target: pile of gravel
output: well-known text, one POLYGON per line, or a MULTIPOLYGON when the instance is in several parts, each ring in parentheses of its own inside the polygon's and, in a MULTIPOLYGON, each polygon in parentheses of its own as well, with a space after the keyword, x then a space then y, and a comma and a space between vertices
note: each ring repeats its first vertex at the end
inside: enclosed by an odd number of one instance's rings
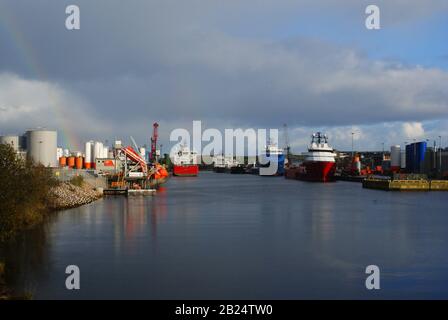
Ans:
POLYGON ((52 209, 57 210, 76 207, 92 202, 102 197, 101 193, 94 190, 89 186, 85 184, 81 187, 68 183, 61 183, 61 184, 51 189, 51 193, 49 207, 52 209))

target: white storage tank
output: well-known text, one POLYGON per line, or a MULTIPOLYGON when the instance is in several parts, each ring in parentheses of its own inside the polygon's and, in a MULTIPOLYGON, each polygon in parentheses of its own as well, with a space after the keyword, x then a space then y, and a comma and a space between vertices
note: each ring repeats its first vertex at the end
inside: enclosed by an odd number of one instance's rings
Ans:
POLYGON ((103 154, 103 144, 100 142, 95 142, 94 145, 94 157, 93 161, 95 162, 96 159, 98 159, 102 158, 103 154))
POLYGON ((85 167, 86 169, 90 169, 92 166, 93 161, 92 160, 92 147, 93 141, 90 141, 85 143, 85 167))
POLYGON ((401 167, 401 149, 400 145, 393 145, 395 146, 391 146, 391 169, 400 169, 401 167))
POLYGON ((406 167, 406 152, 404 149, 403 152, 401 154, 401 169, 405 169, 406 167))
POLYGON ((13 148, 15 152, 18 152, 19 150, 19 136, 13 135, 7 135, 3 136, 0 136, 0 144, 8 144, 13 148))
POLYGON ((108 147, 104 147, 103 145, 103 149, 102 158, 108 158, 108 147))
POLYGON ((27 131, 27 154, 28 158, 32 159, 35 163, 39 163, 45 166, 50 167, 58 167, 57 154, 57 132, 55 131, 43 129, 36 129, 27 131))

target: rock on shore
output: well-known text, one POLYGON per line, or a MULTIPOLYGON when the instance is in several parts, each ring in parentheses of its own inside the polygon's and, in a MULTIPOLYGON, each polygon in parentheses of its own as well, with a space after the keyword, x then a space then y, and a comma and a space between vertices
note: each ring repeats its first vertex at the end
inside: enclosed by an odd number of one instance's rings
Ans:
POLYGON ((51 190, 51 197, 49 205, 49 209, 58 210, 76 207, 92 202, 102 197, 102 193, 96 191, 88 184, 84 183, 82 187, 77 186, 66 182, 67 183, 62 183, 51 190))

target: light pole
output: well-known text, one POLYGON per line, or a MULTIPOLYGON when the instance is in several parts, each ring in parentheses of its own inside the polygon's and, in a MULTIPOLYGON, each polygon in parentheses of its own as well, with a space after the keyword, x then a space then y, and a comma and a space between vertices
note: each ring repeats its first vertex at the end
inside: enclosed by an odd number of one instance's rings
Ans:
POLYGON ((354 156, 354 134, 356 133, 352 132, 351 131, 352 139, 352 160, 354 156))
POLYGON ((441 177, 442 169, 442 138, 443 137, 439 136, 439 151, 438 149, 439 153, 439 171, 441 177))
POLYGON ((384 147, 385 143, 383 141, 382 144, 382 156, 384 161, 384 154, 385 150, 384 147))
POLYGON ((163 144, 160 144, 160 154, 159 158, 163 159, 164 157, 162 149, 163 148, 163 144))

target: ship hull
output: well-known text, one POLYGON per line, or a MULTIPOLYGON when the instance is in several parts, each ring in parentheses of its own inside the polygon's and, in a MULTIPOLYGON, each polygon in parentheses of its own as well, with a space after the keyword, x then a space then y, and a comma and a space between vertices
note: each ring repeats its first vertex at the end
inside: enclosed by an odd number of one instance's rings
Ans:
POLYGON ((233 174, 245 174, 245 167, 243 166, 234 166, 230 168, 230 173, 233 174))
POLYGON ((300 180, 314 182, 335 182, 335 172, 336 166, 335 162, 319 161, 305 161, 300 171, 297 174, 297 179, 300 180))
POLYGON ((219 173, 224 173, 226 172, 226 168, 224 167, 214 167, 213 170, 214 172, 219 173))
POLYGON ((279 155, 277 156, 271 156, 271 158, 267 158, 264 162, 268 162, 268 164, 266 165, 262 165, 259 167, 269 167, 271 161, 273 161, 277 163, 277 169, 275 173, 273 174, 265 174, 261 171, 259 170, 258 172, 260 176, 280 176, 284 175, 285 171, 284 167, 285 161, 285 156, 283 155, 279 155))
POLYGON ((298 179, 298 176, 300 172, 300 168, 298 167, 293 167, 285 169, 285 178, 288 179, 298 179))
POLYGON ((173 175, 176 176, 197 176, 199 171, 198 165, 174 165, 173 170, 173 175))

